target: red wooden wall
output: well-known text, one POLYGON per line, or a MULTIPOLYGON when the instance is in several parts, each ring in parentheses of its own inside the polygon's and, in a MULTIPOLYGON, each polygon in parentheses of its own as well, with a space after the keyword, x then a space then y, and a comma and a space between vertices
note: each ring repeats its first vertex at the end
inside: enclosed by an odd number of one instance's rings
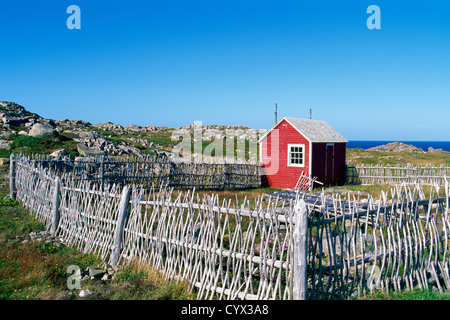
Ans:
POLYGON ((310 171, 312 177, 317 177, 317 180, 326 184, 337 185, 345 184, 346 164, 346 143, 328 143, 333 146, 333 153, 327 156, 327 143, 311 143, 293 127, 287 121, 283 121, 275 128, 271 132, 261 143, 261 158, 265 173, 265 184, 272 187, 281 188, 294 188, 302 172, 305 172, 309 177, 310 171), (304 167, 292 167, 288 166, 288 144, 305 144, 304 159, 305 164, 304 167), (332 162, 331 172, 326 173, 330 166, 332 162), (312 160, 310 159, 310 148, 312 148, 311 153, 312 160))
POLYGON ((266 182, 270 187, 285 188, 294 188, 303 170, 309 176, 309 169, 310 161, 309 157, 310 145, 309 141, 304 137, 293 127, 286 121, 283 121, 264 139, 261 146, 262 150, 261 157, 264 168, 266 172, 266 182), (288 167, 288 144, 305 144, 304 159, 305 164, 304 167, 288 167), (279 143, 276 143, 277 132, 279 137, 279 143))

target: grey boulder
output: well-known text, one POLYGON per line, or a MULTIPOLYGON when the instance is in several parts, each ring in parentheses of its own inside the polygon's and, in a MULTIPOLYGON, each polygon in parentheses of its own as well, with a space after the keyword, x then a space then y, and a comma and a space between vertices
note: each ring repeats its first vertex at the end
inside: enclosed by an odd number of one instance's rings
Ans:
POLYGON ((28 134, 30 136, 36 137, 45 136, 53 136, 56 134, 56 130, 52 126, 48 124, 37 123, 33 125, 28 134))

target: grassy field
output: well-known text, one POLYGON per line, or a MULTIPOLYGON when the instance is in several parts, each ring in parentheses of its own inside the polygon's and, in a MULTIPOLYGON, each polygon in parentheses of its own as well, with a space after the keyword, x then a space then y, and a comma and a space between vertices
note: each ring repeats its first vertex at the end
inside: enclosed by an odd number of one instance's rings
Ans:
POLYGON ((389 294, 385 292, 379 291, 361 298, 358 300, 409 300, 450 300, 450 293, 440 293, 436 291, 432 290, 414 290, 412 291, 408 291, 396 293, 391 293, 389 294))
POLYGON ((37 137, 21 135, 15 135, 4 139, 11 141, 10 149, 0 149, 0 158, 8 158, 12 153, 35 154, 49 154, 57 150, 61 149, 65 149, 70 156, 73 157, 79 155, 77 149, 77 144, 69 135, 63 134, 58 135, 50 137, 37 137))
POLYGON ((67 271, 69 266, 76 265, 85 270, 89 265, 102 269, 102 262, 96 256, 89 254, 82 254, 73 247, 48 245, 43 241, 36 241, 24 243, 14 240, 17 236, 43 230, 43 226, 33 219, 31 215, 18 204, 2 202, 0 206, 0 300, 61 300, 72 299, 129 300, 147 300, 176 299, 187 300, 192 298, 188 292, 186 283, 180 282, 167 282, 161 274, 142 264, 132 263, 119 269, 112 280, 87 280, 81 281, 81 288, 69 290, 67 286, 67 280, 70 275, 67 271), (85 298, 78 297, 80 290, 89 290, 95 293, 85 298))
POLYGON ((387 152, 369 151, 362 149, 357 148, 353 149, 347 149, 347 165, 354 166, 359 164, 370 165, 384 164, 393 165, 405 165, 409 164, 416 165, 450 165, 450 152, 443 151, 427 152, 422 153, 420 152, 387 152))

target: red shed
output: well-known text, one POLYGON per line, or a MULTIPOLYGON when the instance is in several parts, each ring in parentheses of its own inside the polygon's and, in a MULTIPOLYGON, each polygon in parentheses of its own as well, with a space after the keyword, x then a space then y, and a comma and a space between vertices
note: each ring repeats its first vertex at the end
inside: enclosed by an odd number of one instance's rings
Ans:
POLYGON ((265 173, 268 185, 272 187, 283 188, 295 188, 302 172, 311 178, 316 177, 318 181, 328 185, 344 184, 346 171, 346 145, 348 141, 325 121, 318 120, 284 117, 273 126, 260 140, 260 157, 265 173))

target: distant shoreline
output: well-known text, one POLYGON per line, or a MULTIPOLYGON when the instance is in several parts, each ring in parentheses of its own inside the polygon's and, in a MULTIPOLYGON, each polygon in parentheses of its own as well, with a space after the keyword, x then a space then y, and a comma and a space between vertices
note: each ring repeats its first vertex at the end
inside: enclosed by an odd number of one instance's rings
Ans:
POLYGON ((442 149, 446 151, 450 152, 450 141, 413 141, 395 140, 383 141, 361 140, 352 140, 347 143, 347 148, 356 148, 367 149, 378 146, 383 145, 394 142, 399 142, 414 146, 420 148, 425 151, 428 151, 428 148, 431 147, 435 149, 442 149))

